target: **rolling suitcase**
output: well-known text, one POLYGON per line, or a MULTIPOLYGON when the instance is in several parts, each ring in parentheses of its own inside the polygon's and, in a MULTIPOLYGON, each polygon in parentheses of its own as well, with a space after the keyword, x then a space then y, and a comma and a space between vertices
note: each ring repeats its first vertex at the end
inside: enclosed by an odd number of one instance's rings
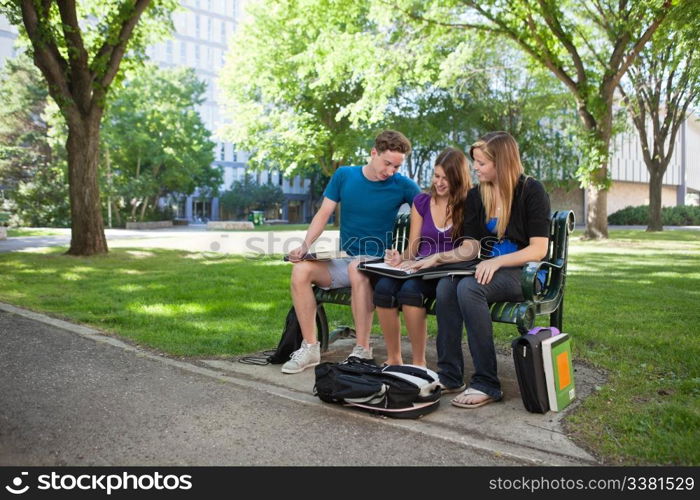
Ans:
POLYGON ((541 342, 547 338, 555 336, 560 333, 556 327, 535 327, 526 334, 514 339, 512 344, 514 363, 522 399, 525 407, 529 412, 538 413, 545 413, 550 410, 544 369, 541 342))

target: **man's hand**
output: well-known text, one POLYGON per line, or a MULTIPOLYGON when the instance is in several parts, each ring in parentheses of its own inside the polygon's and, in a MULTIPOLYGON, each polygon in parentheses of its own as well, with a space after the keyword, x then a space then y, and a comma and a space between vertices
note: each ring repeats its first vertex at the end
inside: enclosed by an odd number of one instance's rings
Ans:
POLYGON ((305 241, 302 245, 290 251, 288 255, 288 260, 291 262, 301 262, 308 252, 309 248, 305 241))

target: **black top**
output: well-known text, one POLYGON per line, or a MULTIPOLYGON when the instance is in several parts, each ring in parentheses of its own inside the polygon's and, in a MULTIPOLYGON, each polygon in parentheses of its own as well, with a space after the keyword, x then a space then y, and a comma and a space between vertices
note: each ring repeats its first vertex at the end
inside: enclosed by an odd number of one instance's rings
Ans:
MULTIPOLYGON (((550 229, 551 210, 549 198, 542 184, 533 178, 521 174, 515 189, 515 194, 511 207, 511 213, 504 237, 512 241, 521 249, 529 245, 529 238, 534 237, 549 237, 550 229)), ((465 211, 463 227, 463 237, 481 240, 482 253, 490 248, 485 243, 489 241, 494 241, 495 236, 486 228, 486 213, 478 186, 470 190, 465 202, 465 211)))

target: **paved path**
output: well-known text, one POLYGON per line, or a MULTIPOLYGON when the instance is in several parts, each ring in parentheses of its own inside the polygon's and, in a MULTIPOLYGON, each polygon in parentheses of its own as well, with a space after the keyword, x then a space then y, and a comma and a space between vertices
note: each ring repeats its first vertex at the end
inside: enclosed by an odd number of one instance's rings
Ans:
MULTIPOLYGON (((284 254, 302 243, 306 231, 277 231, 273 229, 267 232, 243 231, 230 232, 206 230, 205 226, 195 226, 197 225, 153 230, 139 230, 107 229, 105 232, 109 248, 137 247, 142 248, 161 248, 200 252, 212 252, 232 254, 284 254)), ((60 234, 49 236, 38 236, 16 237, 0 240, 0 253, 14 251, 28 250, 54 246, 68 246, 70 242, 70 229, 51 229, 60 234)), ((315 244, 315 249, 338 249, 339 232, 335 230, 327 230, 315 244)))

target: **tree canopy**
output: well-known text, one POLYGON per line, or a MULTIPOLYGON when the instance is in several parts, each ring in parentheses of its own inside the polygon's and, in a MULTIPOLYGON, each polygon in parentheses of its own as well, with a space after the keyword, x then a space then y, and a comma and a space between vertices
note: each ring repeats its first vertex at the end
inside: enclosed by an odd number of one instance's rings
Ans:
POLYGON ((197 110, 203 99, 205 84, 197 79, 192 69, 160 69, 150 63, 135 71, 126 72, 123 84, 113 90, 102 126, 103 171, 104 183, 111 196, 123 200, 119 206, 127 209, 126 217, 132 220, 143 219, 146 211, 156 209, 159 198, 169 195, 190 195, 198 188, 215 192, 222 181, 221 169, 210 166, 214 160, 214 144, 197 110))
POLYGON ((588 216, 585 236, 592 238, 607 237, 607 188, 609 184, 608 163, 614 123, 613 116, 614 93, 621 79, 678 1, 664 0, 600 0, 596 1, 538 0, 437 0, 430 2, 417 2, 413 0, 395 0, 394 2, 382 1, 400 11, 406 21, 435 27, 480 32, 507 38, 517 43, 520 48, 559 79, 575 99, 582 126, 580 140, 584 157, 578 170, 579 181, 588 188, 588 216))
POLYGON ((225 131, 225 137, 251 153, 250 165, 281 169, 288 176, 302 174, 319 167, 329 177, 340 164, 359 161, 367 153, 376 128, 383 118, 386 105, 396 83, 395 58, 383 51, 382 36, 369 16, 369 2, 345 0, 264 0, 250 6, 250 22, 243 25, 232 39, 220 82, 225 97, 224 104, 232 123, 225 131))

